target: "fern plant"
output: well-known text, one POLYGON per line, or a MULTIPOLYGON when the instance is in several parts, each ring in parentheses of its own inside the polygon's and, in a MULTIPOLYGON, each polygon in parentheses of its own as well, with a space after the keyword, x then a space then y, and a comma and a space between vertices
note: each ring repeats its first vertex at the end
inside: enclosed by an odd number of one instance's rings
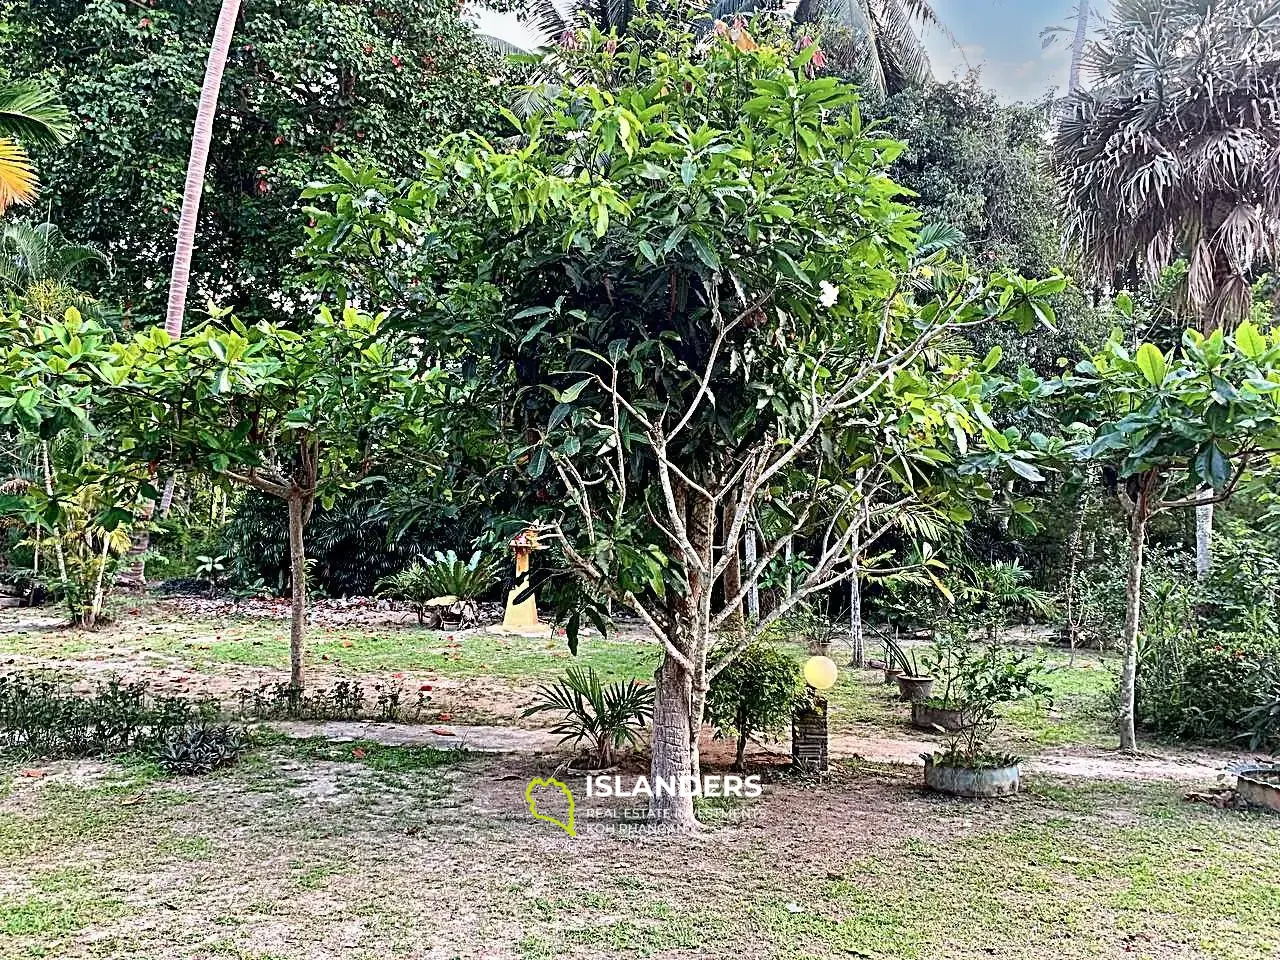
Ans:
POLYGON ((538 688, 536 702, 521 714, 528 717, 547 712, 563 715, 551 731, 562 736, 561 742, 576 746, 587 745, 597 770, 611 767, 617 750, 637 743, 644 727, 652 717, 654 700, 653 688, 633 680, 603 684, 592 667, 570 667, 563 678, 538 688))

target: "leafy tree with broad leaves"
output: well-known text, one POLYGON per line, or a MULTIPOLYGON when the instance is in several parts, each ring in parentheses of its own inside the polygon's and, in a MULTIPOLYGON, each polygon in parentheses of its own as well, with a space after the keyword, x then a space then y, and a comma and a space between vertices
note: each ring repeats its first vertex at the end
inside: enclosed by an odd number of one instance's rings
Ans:
POLYGON ((1280 333, 1264 334, 1247 320, 1229 337, 1219 329, 1207 337, 1195 330, 1185 331, 1179 349, 1166 352, 1147 342, 1132 351, 1124 346, 1118 331, 1096 356, 1077 365, 1075 376, 1061 380, 1085 437, 1075 447, 1078 457, 1103 466, 1114 480, 1115 490, 1128 519, 1129 546, 1124 633, 1125 658, 1120 687, 1120 737, 1122 750, 1136 750, 1135 704, 1145 540, 1150 519, 1168 511, 1228 500, 1246 474, 1260 475, 1270 470, 1280 446, 1280 333))
MULTIPOLYGON (((573 78, 554 91, 544 113, 509 119, 517 134, 509 147, 462 135, 428 151, 419 179, 401 184, 339 164, 335 183, 313 190, 315 225, 308 248, 318 278, 365 302, 377 302, 432 355, 480 357, 509 427, 508 483, 533 488, 524 519, 537 523, 553 557, 581 588, 581 604, 566 614, 571 638, 583 616, 606 628, 599 601, 606 599, 640 617, 664 652, 657 671, 651 774, 666 783, 696 775, 708 684, 783 615, 851 575, 895 568, 889 544, 911 515, 955 522, 972 515, 967 503, 993 495, 982 474, 960 475, 960 460, 998 442, 992 469, 1026 465, 1017 440, 996 429, 983 410, 984 374, 999 357, 956 359, 940 346, 945 335, 1005 317, 1029 326, 1052 315, 1045 302, 1065 281, 972 277, 938 253, 916 256, 917 221, 885 170, 903 147, 862 127, 855 89, 835 78, 810 77, 814 45, 744 43, 725 32, 704 43, 684 29, 641 18, 622 41, 591 28, 550 54, 543 67, 573 78), (789 541, 807 554, 786 595, 756 623, 733 626, 746 595, 779 562, 789 541), (726 576, 748 525, 772 531, 732 589, 726 576), (849 544, 859 535, 867 568, 849 564, 849 544)), ((696 824, 691 797, 659 791, 650 815, 680 830, 696 824)), ((917 566, 932 574, 943 562, 926 550, 917 566)))
MULTIPOLYGON (((1069 233, 1105 284, 1121 272, 1155 280, 1163 269, 1179 259, 1187 263, 1177 294, 1188 315, 1177 327, 1197 322, 1203 333, 1230 328, 1250 314, 1253 282, 1277 262, 1280 249, 1280 9, 1273 0, 1116 0, 1097 40, 1087 46, 1084 65, 1095 83, 1068 96, 1054 142, 1059 177, 1070 214, 1069 233)), ((1207 505, 1197 512, 1197 570, 1203 578, 1210 569, 1213 507, 1207 505)))
MULTIPOLYGON (((301 188, 320 173, 331 153, 371 160, 402 173, 414 165, 424 134, 491 127, 500 59, 474 35, 455 0, 256 0, 241 9, 217 101, 191 271, 192 299, 230 305, 248 322, 308 317, 312 311, 306 291, 291 284, 297 273, 293 254, 306 225, 296 205, 301 188)), ((161 0, 141 5, 108 0, 34 0, 9 9, 0 54, 16 75, 55 82, 80 127, 79 136, 63 150, 37 153, 56 220, 111 256, 118 270, 94 292, 147 320, 164 314, 170 272, 201 82, 223 0, 161 0)))
MULTIPOLYGON (((929 83, 934 78, 927 52, 918 30, 925 27, 947 32, 944 22, 928 0, 802 0, 790 6, 771 0, 717 0, 707 4, 680 2, 673 5, 686 21, 707 26, 713 21, 758 14, 789 16, 798 32, 810 37, 823 36, 823 52, 819 55, 820 63, 864 81, 881 96, 929 83)), ((545 42, 571 42, 584 21, 605 33, 626 34, 633 20, 644 14, 646 4, 632 0, 579 0, 567 8, 553 0, 531 0, 521 14, 531 30, 529 48, 545 42)))
POLYGON ((41 323, 9 320, 10 347, 0 361, 0 417, 16 419, 46 438, 72 428, 90 435, 105 476, 133 478, 136 495, 114 503, 109 520, 127 520, 156 494, 152 482, 158 470, 184 469, 262 492, 282 502, 288 512, 293 614, 291 633, 291 683, 303 687, 306 574, 303 534, 315 506, 372 474, 381 442, 390 436, 408 440, 416 434, 414 409, 430 405, 434 370, 415 377, 399 351, 383 342, 380 319, 349 308, 337 317, 322 309, 315 321, 292 330, 263 321, 250 326, 220 311, 176 341, 160 325, 117 341, 109 329, 70 310, 63 320, 41 323))

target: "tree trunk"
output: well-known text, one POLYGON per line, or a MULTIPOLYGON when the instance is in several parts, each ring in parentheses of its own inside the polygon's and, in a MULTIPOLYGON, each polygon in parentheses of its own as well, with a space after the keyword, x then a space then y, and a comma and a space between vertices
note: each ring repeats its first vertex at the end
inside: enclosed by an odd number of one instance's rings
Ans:
POLYGON ((1068 542, 1068 565, 1064 615, 1069 651, 1069 665, 1074 665, 1074 656, 1078 642, 1079 592, 1078 578, 1083 544, 1084 525, 1088 508, 1089 491, 1087 487, 1081 492, 1068 542))
POLYGON ((94 592, 87 625, 91 629, 96 627, 98 618, 102 611, 104 603, 105 585, 105 570, 109 560, 110 538, 110 533, 104 531, 104 542, 102 552, 99 558, 100 562, 96 577, 94 592))
POLYGON ((1130 517, 1129 566, 1126 587, 1126 611, 1123 640, 1125 655, 1119 693, 1119 729, 1121 750, 1134 753, 1137 748, 1135 725, 1136 705, 1136 680, 1141 610, 1141 598, 1145 535, 1149 509, 1145 488, 1139 494, 1130 517))
MULTIPOLYGON (((754 570, 757 563, 757 535, 754 527, 749 521, 744 534, 744 551, 746 568, 749 574, 754 570)), ((749 586, 747 597, 747 622, 753 626, 759 622, 761 613, 758 578, 753 578, 749 586)))
POLYGON ((740 773, 745 771, 745 752, 748 741, 748 735, 744 724, 742 730, 737 739, 737 743, 735 759, 733 770, 740 773))
MULTIPOLYGON (((1209 575, 1212 564, 1212 548, 1214 504, 1204 504, 1195 508, 1196 536, 1196 564, 1197 578, 1202 581, 1209 575)), ((1213 492, 1211 487, 1200 491, 1199 496, 1211 496, 1213 492)))
POLYGON ((291 671, 290 686, 296 690, 301 690, 304 685, 303 659, 306 612, 306 585, 304 533, 304 506, 302 495, 295 495, 288 498, 289 526, 289 537, 291 569, 292 613, 290 645, 291 671))
POLYGON ((1087 37, 1087 33, 1090 15, 1090 5, 1089 0, 1079 0, 1076 21, 1076 30, 1072 48, 1068 93, 1074 93, 1080 86, 1081 69, 1087 37))
POLYGON ((159 506, 159 514, 162 519, 168 516, 171 509, 175 493, 177 475, 172 473, 167 477, 159 506))
POLYGON ((177 338, 182 332, 194 242, 214 121, 222 79, 240 7, 240 0, 222 0, 207 63, 193 131, 184 187, 182 207, 172 268, 165 327, 170 336, 177 338))
POLYGON ((686 670, 668 654, 664 654, 662 661, 655 673, 655 701, 652 730, 652 747, 650 785, 654 792, 649 804, 649 819, 667 829, 684 832, 695 830, 697 826, 692 797, 681 795, 680 786, 684 779, 694 775, 690 731, 692 708, 692 679, 686 670), (675 791, 667 790, 667 786, 675 786, 675 791))
MULTIPOLYGON (((741 590, 741 570, 737 542, 729 543, 726 536, 733 514, 736 509, 736 503, 730 502, 724 508, 722 528, 722 549, 730 554, 730 560, 721 577, 722 591, 727 605, 741 590)), ((738 635, 744 627, 741 605, 733 612, 724 623, 724 630, 732 635, 738 635)))
POLYGON ((850 639, 852 651, 850 662, 850 666, 856 669, 863 669, 866 665, 865 639, 861 609, 861 598, 860 581, 856 569, 850 580, 850 639))

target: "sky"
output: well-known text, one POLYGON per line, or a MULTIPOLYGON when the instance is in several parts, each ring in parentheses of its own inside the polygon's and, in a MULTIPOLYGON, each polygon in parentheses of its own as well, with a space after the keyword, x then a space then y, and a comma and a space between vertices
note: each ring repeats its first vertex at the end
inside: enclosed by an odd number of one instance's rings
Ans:
MULTIPOLYGON (((967 70, 966 64, 980 68, 984 84, 993 88, 1006 101, 1034 99, 1051 87, 1066 88, 1069 74, 1071 35, 1060 35, 1052 46, 1043 49, 1040 33, 1047 26, 1065 26, 1073 30, 1077 0, 933 0, 933 7, 954 36, 954 42, 937 30, 924 34, 936 77, 946 80, 967 70)), ((1105 0, 1091 2, 1091 22, 1106 8, 1105 0)))

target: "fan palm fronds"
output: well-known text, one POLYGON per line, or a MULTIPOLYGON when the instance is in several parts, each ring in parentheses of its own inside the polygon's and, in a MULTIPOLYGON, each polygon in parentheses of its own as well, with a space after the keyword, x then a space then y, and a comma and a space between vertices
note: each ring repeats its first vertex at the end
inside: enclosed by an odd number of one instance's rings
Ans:
POLYGON ((1078 90, 1068 98, 1053 142, 1058 178, 1070 210, 1069 237, 1105 279, 1133 264, 1153 280, 1168 264, 1184 258, 1189 266, 1179 296, 1207 330, 1237 324, 1251 309, 1251 280, 1280 254, 1280 8, 1271 0, 1214 3, 1192 0, 1117 0, 1100 36, 1086 51, 1085 66, 1096 82, 1091 90, 1078 90))

